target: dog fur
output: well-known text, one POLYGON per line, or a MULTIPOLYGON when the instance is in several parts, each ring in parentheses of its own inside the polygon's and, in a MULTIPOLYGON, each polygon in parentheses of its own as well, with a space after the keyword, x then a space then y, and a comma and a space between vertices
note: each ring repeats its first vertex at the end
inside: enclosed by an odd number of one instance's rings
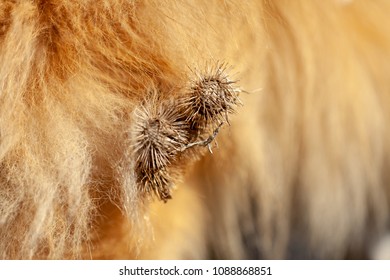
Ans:
POLYGON ((390 161, 390 131, 387 125, 390 118, 390 2, 386 0, 365 1, 309 0, 206 1, 102 0, 2 0, 0 4, 0 257, 4 259, 58 259, 73 258, 111 259, 278 258, 375 258, 373 249, 389 231, 390 178, 388 172, 390 161), (242 102, 211 144, 212 154, 201 146, 180 161, 174 172, 171 199, 164 203, 151 194, 141 192, 137 185, 133 144, 131 138, 135 112, 143 102, 152 102, 151 91, 160 100, 181 100, 192 81, 220 63, 226 63, 226 73, 241 89, 240 98, 242 102))

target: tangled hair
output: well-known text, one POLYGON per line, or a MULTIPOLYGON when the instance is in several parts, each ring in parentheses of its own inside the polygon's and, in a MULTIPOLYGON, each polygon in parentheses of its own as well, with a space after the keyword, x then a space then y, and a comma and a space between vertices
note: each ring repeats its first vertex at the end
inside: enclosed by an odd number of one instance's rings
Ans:
POLYGON ((377 257, 389 229, 390 179, 386 171, 390 163, 390 132, 386 124, 390 118, 390 17, 390 2, 386 0, 367 1, 307 0, 210 1, 102 0, 2 0, 0 4, 0 259, 131 258, 360 258, 377 257))

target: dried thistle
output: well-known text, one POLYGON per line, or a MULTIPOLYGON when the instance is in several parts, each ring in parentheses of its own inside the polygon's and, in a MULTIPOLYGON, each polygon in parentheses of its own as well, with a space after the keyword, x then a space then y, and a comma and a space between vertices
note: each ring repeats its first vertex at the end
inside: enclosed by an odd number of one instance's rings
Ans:
POLYGON ((132 138, 138 189, 145 194, 154 193, 157 197, 165 202, 171 197, 172 182, 179 177, 178 172, 183 161, 196 157, 202 151, 196 150, 190 153, 186 150, 199 146, 208 146, 211 153, 210 145, 214 140, 223 124, 229 123, 228 115, 235 112, 235 107, 241 103, 238 97, 240 90, 234 86, 235 82, 230 80, 226 72, 226 65, 219 63, 216 67, 210 68, 204 73, 197 72, 197 78, 190 85, 185 95, 175 100, 160 100, 155 92, 154 94, 134 111, 133 125, 131 138, 132 138))
POLYGON ((143 187, 143 192, 148 194, 149 193, 155 193, 156 197, 165 202, 169 199, 171 199, 171 191, 172 179, 169 175, 169 172, 164 168, 158 170, 149 170, 149 172, 141 171, 138 183, 143 187))
POLYGON ((235 107, 242 102, 237 98, 240 91, 239 88, 235 87, 235 81, 230 80, 226 73, 227 67, 225 64, 217 64, 216 67, 209 68, 203 73, 201 72, 195 73, 197 78, 191 82, 188 95, 183 103, 186 108, 185 114, 189 123, 190 123, 191 128, 201 131, 207 130, 208 127, 214 129, 222 123, 229 123, 228 115, 235 112, 235 107))
POLYGON ((185 119, 172 103, 171 101, 162 102, 155 97, 153 97, 143 105, 135 109, 134 114, 132 134, 133 148, 133 152, 135 156, 135 166, 137 178, 137 182, 141 191, 148 193, 152 191, 161 199, 165 201, 170 197, 170 191, 171 179, 166 169, 174 162, 177 155, 188 142, 189 134, 189 130, 185 119))

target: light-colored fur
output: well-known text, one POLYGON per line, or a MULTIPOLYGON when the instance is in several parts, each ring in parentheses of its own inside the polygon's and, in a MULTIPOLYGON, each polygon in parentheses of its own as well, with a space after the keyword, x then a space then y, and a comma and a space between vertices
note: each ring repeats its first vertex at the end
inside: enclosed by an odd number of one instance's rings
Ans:
POLYGON ((14 259, 49 258, 337 258, 369 256, 370 249, 389 230, 389 217, 390 101, 390 2, 386 0, 364 1, 311 0, 245 1, 213 1, 47 0, 2 0, 0 4, 0 257, 14 259), (132 113, 152 88, 163 98, 181 96, 192 75, 192 70, 222 62, 232 66, 231 73, 243 90, 240 97, 244 104, 231 119, 231 125, 223 128, 217 137, 218 146, 196 163, 183 164, 183 179, 176 182, 173 199, 165 203, 140 196, 135 183, 130 136, 132 113))

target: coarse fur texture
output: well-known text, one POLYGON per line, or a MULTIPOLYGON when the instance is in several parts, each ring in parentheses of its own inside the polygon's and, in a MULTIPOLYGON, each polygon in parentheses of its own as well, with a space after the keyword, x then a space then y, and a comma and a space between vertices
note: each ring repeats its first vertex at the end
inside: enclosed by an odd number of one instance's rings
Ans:
POLYGON ((2 0, 0 4, 0 259, 63 259, 67 258, 100 259, 150 258, 157 259, 210 258, 375 258, 389 231, 390 167, 390 130, 386 125, 390 119, 390 1, 288 0, 227 1, 211 0, 184 1, 156 0, 2 0), (212 146, 214 154, 208 153, 207 145, 212 146))

